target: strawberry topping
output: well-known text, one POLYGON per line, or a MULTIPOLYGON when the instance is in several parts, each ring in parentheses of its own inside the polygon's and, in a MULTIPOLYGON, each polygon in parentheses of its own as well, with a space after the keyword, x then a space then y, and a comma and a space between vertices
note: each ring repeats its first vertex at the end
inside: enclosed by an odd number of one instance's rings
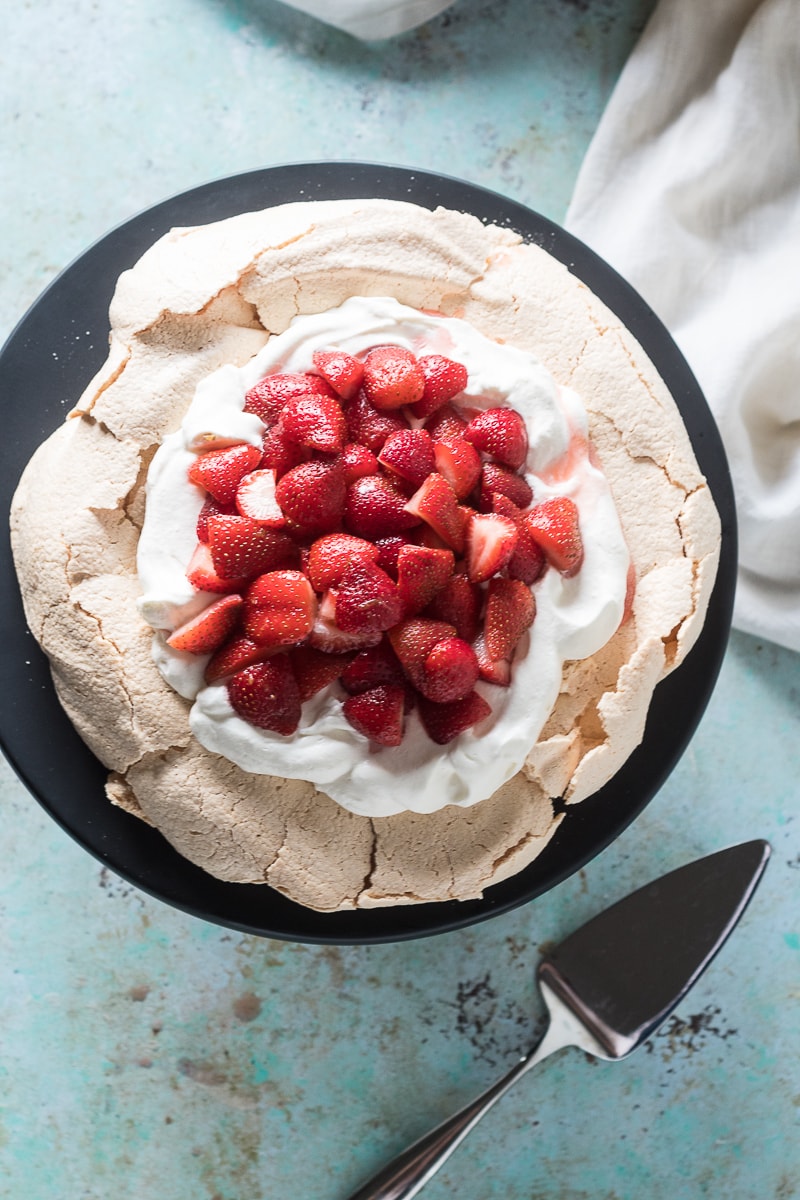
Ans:
POLYGON ((415 405, 422 397, 425 385, 425 375, 414 354, 410 351, 398 346, 378 346, 369 352, 364 359, 363 389, 370 403, 380 411, 415 405))
POLYGON ((582 565, 584 554, 577 507, 572 499, 566 496, 554 496, 533 508, 525 517, 525 527, 541 548, 548 562, 564 575, 568 577, 575 575, 582 565))
POLYGON ((364 364, 348 353, 336 349, 331 350, 319 350, 313 353, 314 367, 340 397, 348 401, 356 394, 363 380, 364 372, 364 364))
POLYGON ((238 613, 242 605, 242 597, 237 594, 229 594, 212 603, 198 615, 174 631, 166 641, 172 648, 193 654, 200 655, 213 652, 224 642, 235 626, 238 613))
POLYGON ((483 451, 497 462, 515 470, 519 469, 525 461, 528 447, 528 439, 525 425, 521 417, 513 409, 490 408, 476 415, 469 423, 464 432, 464 438, 478 450, 483 451))
POLYGON ((317 609, 317 599, 309 581, 301 571, 285 570, 261 574, 245 592, 242 616, 243 630, 251 640, 264 647, 270 648, 296 645, 309 635, 313 627, 317 609))
POLYGON ((301 705, 298 687, 288 655, 281 653, 247 667, 233 675, 227 684, 228 698, 235 712, 250 724, 288 736, 296 731, 301 715, 301 705))
POLYGON ((291 468, 279 481, 276 488, 276 498, 289 523, 301 534, 312 535, 335 529, 340 525, 345 502, 346 490, 343 467, 340 460, 327 461, 316 460, 291 468))
POLYGON ((326 688, 339 698, 346 721, 377 746, 399 746, 409 712, 416 707, 427 736, 442 746, 486 720, 492 707, 476 686, 510 687, 518 645, 535 620, 536 604, 531 587, 549 566, 568 577, 581 568, 583 549, 576 505, 566 495, 537 502, 523 472, 529 446, 524 421, 512 408, 465 408, 468 374, 464 365, 436 353, 418 357, 403 347, 382 344, 357 357, 333 347, 313 353, 313 372, 282 372, 267 376, 247 392, 244 407, 266 425, 263 446, 225 445, 198 453, 188 478, 206 494, 197 525, 198 542, 186 572, 194 588, 220 596, 167 638, 171 648, 208 657, 205 683, 225 685, 233 710, 252 725, 288 736, 298 727, 302 704, 326 688))
POLYGON ((237 580, 285 566, 294 565, 297 559, 297 547, 285 533, 264 526, 247 516, 215 514, 209 517, 207 525, 210 552, 215 571, 223 580, 237 580))
POLYGON ((249 444, 241 444, 229 448, 213 450, 200 454, 190 468, 188 475, 191 482, 202 488, 221 505, 233 505, 241 478, 260 464, 263 451, 249 444))
POLYGON ((466 368, 461 364, 444 356, 435 354, 421 357, 418 361, 424 377, 424 386, 421 398, 411 406, 411 413, 418 418, 426 418, 455 397, 467 387, 468 375, 466 368))
POLYGON ((342 705, 344 716, 352 726, 370 740, 380 745, 395 747, 401 744, 403 737, 403 725, 405 698, 403 687, 391 685, 383 685, 348 697, 342 705))

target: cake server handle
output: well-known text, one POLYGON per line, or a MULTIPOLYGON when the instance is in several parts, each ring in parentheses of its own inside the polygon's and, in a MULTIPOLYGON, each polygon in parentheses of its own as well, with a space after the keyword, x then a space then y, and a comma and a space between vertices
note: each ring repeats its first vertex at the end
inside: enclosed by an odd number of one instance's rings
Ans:
POLYGON ((522 1057, 506 1075, 458 1112, 407 1148, 353 1195, 349 1200, 411 1200, 434 1175, 486 1113, 527 1071, 550 1054, 574 1042, 568 1031, 551 1024, 540 1042, 526 1055, 522 1057))

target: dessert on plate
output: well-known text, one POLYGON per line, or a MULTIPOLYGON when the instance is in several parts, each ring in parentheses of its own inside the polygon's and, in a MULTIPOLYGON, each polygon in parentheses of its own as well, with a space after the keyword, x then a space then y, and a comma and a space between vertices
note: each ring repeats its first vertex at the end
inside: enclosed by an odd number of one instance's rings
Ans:
POLYGON ((156 826, 182 854, 222 880, 265 883, 318 911, 471 898, 530 863, 552 837, 570 806, 602 788, 640 743, 653 688, 688 653, 702 626, 719 556, 720 522, 676 405, 638 343, 596 296, 545 251, 467 214, 368 199, 292 204, 166 235, 120 278, 112 304, 109 357, 62 426, 37 451, 23 475, 12 507, 12 543, 27 619, 49 659, 58 696, 84 740, 107 767, 109 800, 156 826))

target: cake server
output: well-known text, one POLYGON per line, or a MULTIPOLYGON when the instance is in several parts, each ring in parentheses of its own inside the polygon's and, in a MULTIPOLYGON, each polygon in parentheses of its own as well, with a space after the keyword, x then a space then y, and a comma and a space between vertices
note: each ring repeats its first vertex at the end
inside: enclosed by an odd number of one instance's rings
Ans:
POLYGON ((610 1062, 627 1056, 651 1035, 682 1000, 734 929, 760 880, 771 850, 764 840, 752 840, 698 859, 644 886, 586 923, 540 961, 536 977, 551 1018, 543 1039, 500 1080, 469 1105, 408 1148, 349 1200, 410 1200, 438 1170, 475 1125, 515 1082, 549 1054, 571 1045, 610 1062))

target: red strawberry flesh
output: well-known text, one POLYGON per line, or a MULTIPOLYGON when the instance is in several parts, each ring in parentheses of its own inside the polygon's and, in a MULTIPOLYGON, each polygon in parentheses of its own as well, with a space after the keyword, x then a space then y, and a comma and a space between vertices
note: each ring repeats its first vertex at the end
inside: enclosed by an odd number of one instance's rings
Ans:
POLYGON ((523 581, 506 578, 494 578, 489 581, 485 620, 485 642, 488 655, 492 661, 511 658, 521 636, 532 626, 536 612, 536 601, 530 589, 523 581))
POLYGON ((463 699, 448 703, 434 703, 422 697, 419 702, 419 711, 423 726, 431 739, 439 745, 447 744, 462 733, 484 720, 491 714, 491 708, 487 701, 476 692, 472 692, 463 699))
POLYGON ((443 476, 435 472, 430 474, 422 485, 405 506, 406 512, 426 522, 442 540, 458 554, 463 552, 465 544, 465 514, 458 504, 458 499, 453 489, 443 476))
POLYGON ((424 391, 425 377, 423 371, 412 352, 400 346, 379 346, 369 352, 364 359, 363 389, 370 403, 379 410, 391 410, 414 404, 421 399, 424 391))
POLYGON ((515 410, 506 408, 491 408, 478 413, 468 424, 463 436, 479 450, 487 454, 501 464, 516 470, 522 466, 527 456, 528 443, 527 431, 523 420, 515 410))
POLYGON ((317 611, 317 600, 309 581, 300 571, 286 570, 266 573, 258 577, 245 593, 242 620, 244 631, 249 638, 262 646, 277 647, 293 645, 305 639, 312 630, 317 611))
POLYGON ((373 475, 360 478, 347 488, 343 518, 348 529, 353 533, 371 541, 403 532, 419 523, 419 518, 407 510, 405 497, 385 476, 373 475))
POLYGON ((418 487, 435 468, 434 444, 428 433, 421 428, 395 431, 387 439, 378 457, 380 463, 401 478, 418 487))
POLYGON ((467 387, 468 375, 466 368, 461 364, 442 355, 434 354, 421 357, 417 360, 425 378, 423 393, 419 401, 411 406, 412 414, 418 418, 426 418, 451 400, 467 387))
POLYGON ((397 586, 406 616, 415 615, 423 610, 447 583, 453 574, 455 559, 452 551, 408 544, 401 547, 397 557, 397 586))
POLYGON ((338 627, 346 633, 384 631, 396 624, 403 612, 403 603, 394 581, 374 562, 363 561, 352 564, 342 578, 336 592, 335 620, 338 627))
POLYGON ((426 657, 423 668, 423 682, 419 687, 425 697, 440 703, 444 703, 462 699, 471 692, 479 676, 478 662, 474 651, 470 645, 457 637, 450 637, 437 642, 426 657))
POLYGON ((242 604, 242 597, 237 594, 229 594, 212 603, 199 614, 175 630, 167 639, 167 644, 174 649, 198 655, 211 653, 221 645, 233 630, 242 604))
POLYGON ((577 573, 583 563, 584 553, 577 507, 572 499, 566 496, 554 496, 535 506, 525 517, 525 526, 542 550, 549 563, 564 576, 571 577, 577 573))
POLYGON ((314 367, 341 398, 348 400, 355 395, 362 383, 364 372, 363 363, 348 353, 337 349, 315 351, 313 355, 314 367))
POLYGON ((246 516, 213 514, 208 519, 208 530, 210 553, 215 570, 222 579, 239 579, 294 564, 297 560, 297 550, 291 539, 280 531, 268 528, 246 516))
POLYGON ((287 654, 279 653, 265 661, 251 665, 233 675, 226 685, 230 703, 236 713, 254 726, 288 736, 296 731, 301 715, 301 706, 298 687, 287 654))
POLYGON ((242 478, 260 464, 262 455, 261 448, 248 444, 241 444, 229 448, 214 450, 198 455, 190 467, 188 473, 189 480, 206 491, 221 505, 230 505, 234 503, 238 486, 242 478))
POLYGON ((231 637, 213 654, 206 667, 204 675, 205 682, 210 685, 216 683, 250 665, 265 658, 271 653, 270 649, 261 645, 242 635, 231 637))
POLYGON ((291 649, 288 653, 297 684, 301 703, 305 703, 312 696, 338 679, 352 659, 352 654, 328 654, 308 644, 302 644, 291 649))
POLYGON ((377 744, 389 747, 399 746, 403 738, 403 723, 405 702, 404 688, 393 685, 381 685, 373 689, 349 696, 343 703, 343 713, 348 722, 361 734, 377 744))
POLYGON ((331 397, 312 393, 290 398, 283 410, 279 423, 283 436, 293 442, 319 452, 331 454, 341 452, 347 438, 347 427, 344 415, 338 401, 331 397))
POLYGON ((256 414, 268 427, 277 421, 287 402, 293 397, 311 392, 332 395, 332 389, 326 381, 318 376, 310 373, 276 373, 267 376, 248 391, 245 397, 244 411, 256 414))
POLYGON ((467 532, 467 566, 469 579, 473 582, 483 582, 504 568, 512 556, 518 540, 517 528, 511 519, 496 514, 476 514, 471 517, 467 532))
POLYGON ((309 535, 335 530, 340 524, 344 507, 346 491, 343 468, 338 458, 329 462, 313 461, 294 467, 281 477, 276 488, 276 498, 286 517, 298 532, 309 535))
POLYGON ((372 542, 354 535, 338 532, 324 535, 313 542, 309 551, 306 572, 315 590, 320 593, 337 586, 354 562, 376 562, 379 557, 379 550, 372 542))

